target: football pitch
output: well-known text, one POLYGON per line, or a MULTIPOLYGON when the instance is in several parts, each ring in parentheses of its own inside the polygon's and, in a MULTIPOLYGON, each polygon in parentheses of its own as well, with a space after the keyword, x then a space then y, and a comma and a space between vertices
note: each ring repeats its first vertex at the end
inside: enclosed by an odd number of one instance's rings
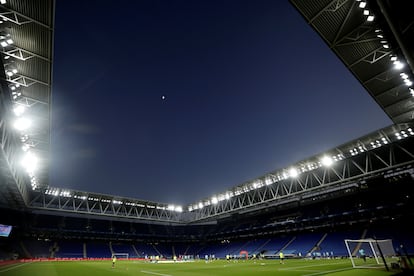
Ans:
POLYGON ((291 259, 282 264, 277 260, 260 260, 232 261, 218 260, 209 262, 199 261, 180 263, 151 263, 142 261, 130 260, 118 260, 114 269, 110 260, 100 261, 55 261, 24 263, 19 263, 0 267, 0 276, 4 275, 13 276, 21 275, 30 276, 88 276, 97 275, 101 276, 118 275, 127 276, 131 275, 154 276, 231 276, 276 275, 280 276, 301 275, 305 276, 328 275, 342 276, 351 275, 395 275, 402 271, 389 269, 389 272, 384 268, 363 268, 356 269, 352 267, 350 260, 346 259, 317 260, 291 259))

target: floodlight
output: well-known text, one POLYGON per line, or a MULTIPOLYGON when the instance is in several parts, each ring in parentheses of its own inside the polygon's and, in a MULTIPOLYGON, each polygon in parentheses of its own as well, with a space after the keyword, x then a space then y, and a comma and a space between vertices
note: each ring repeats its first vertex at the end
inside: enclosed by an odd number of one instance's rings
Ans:
POLYGON ((375 17, 373 15, 369 15, 367 18, 367 21, 372 22, 373 21, 375 17))
POLYGON ((333 161, 331 157, 327 156, 323 156, 321 160, 322 165, 327 166, 325 167, 330 167, 333 163, 333 161))
POLYGON ((395 62, 394 60, 394 65, 395 69, 399 69, 398 70, 403 68, 404 66, 405 65, 401 62, 397 60, 395 62))
POLYGON ((38 161, 37 157, 32 153, 28 151, 24 157, 21 162, 22 166, 26 169, 26 171, 30 173, 36 170, 38 161))
POLYGON ((6 0, 0 0, 0 4, 6 4, 6 0))
POLYGON ((359 7, 361 8, 365 8, 366 4, 366 2, 360 2, 359 7))
POLYGON ((30 149, 30 145, 26 144, 22 144, 24 145, 21 147, 24 152, 25 150, 25 152, 29 150, 30 149))
POLYGON ((22 95, 21 92, 17 91, 13 91, 12 93, 12 97, 14 101, 15 100, 22 95))
POLYGON ((289 176, 294 178, 298 176, 299 174, 297 170, 298 169, 292 168, 290 169, 289 170, 289 176))
POLYGON ((16 105, 13 110, 13 111, 17 117, 18 116, 19 116, 23 114, 25 110, 25 106, 23 105, 16 105))
POLYGON ((26 118, 21 118, 17 120, 16 119, 14 126, 17 130, 24 130, 30 127, 31 123, 31 121, 26 118))
POLYGON ((217 204, 218 202, 218 198, 214 196, 214 198, 213 196, 211 200, 212 204, 217 204))
POLYGON ((183 210, 182 206, 176 206, 175 209, 176 212, 181 212, 179 213, 183 212, 183 210))

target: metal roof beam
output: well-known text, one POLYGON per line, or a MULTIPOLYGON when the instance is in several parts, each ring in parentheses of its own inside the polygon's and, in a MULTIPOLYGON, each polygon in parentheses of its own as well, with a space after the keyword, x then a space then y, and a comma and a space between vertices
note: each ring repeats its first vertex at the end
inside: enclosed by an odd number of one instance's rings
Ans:
POLYGON ((51 61, 49 58, 42 56, 14 45, 9 45, 9 50, 5 50, 3 47, 3 51, 1 51, 3 54, 20 60, 25 61, 34 57, 41 59, 50 63, 51 61))
POLYGON ((44 85, 48 87, 50 86, 50 84, 36 79, 19 74, 15 74, 12 76, 8 76, 7 75, 6 80, 12 83, 21 85, 25 87, 28 87, 36 83, 44 85))
POLYGON ((49 30, 53 29, 49 26, 41 22, 22 14, 4 7, 3 5, 1 8, 0 17, 4 19, 3 20, 12 22, 13 23, 18 25, 22 25, 30 23, 34 23, 45 28, 49 30))

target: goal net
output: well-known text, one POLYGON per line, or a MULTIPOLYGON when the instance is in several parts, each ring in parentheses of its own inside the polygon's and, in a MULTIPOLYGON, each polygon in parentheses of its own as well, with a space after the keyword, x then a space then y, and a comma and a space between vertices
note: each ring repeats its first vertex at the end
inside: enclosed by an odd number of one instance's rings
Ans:
POLYGON ((114 252, 112 256, 114 256, 118 259, 127 260, 129 259, 129 253, 118 253, 114 252))
POLYGON ((375 240, 377 239, 361 239, 355 240, 345 239, 346 246, 353 268, 372 268, 389 267, 391 263, 396 260, 396 254, 394 249, 393 244, 391 239, 375 240))

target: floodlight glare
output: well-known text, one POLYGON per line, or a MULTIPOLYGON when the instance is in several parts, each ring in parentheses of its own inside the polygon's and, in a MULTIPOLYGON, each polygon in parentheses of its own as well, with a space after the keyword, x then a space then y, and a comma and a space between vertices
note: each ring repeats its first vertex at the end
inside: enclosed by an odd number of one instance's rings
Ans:
POLYGON ((321 160, 321 162, 324 166, 328 167, 332 165, 333 163, 332 157, 331 159, 329 156, 323 156, 321 160))
POLYGON ((0 4, 6 4, 6 0, 0 0, 0 4))
POLYGON ((413 84, 409 79, 405 79, 404 81, 407 86, 411 86, 413 84))
POLYGON ((26 118, 21 118, 17 120, 16 119, 14 126, 17 130, 24 130, 30 127, 31 123, 31 121, 26 118))
POLYGON ((13 112, 14 112, 16 116, 20 116, 24 113, 25 109, 25 106, 23 105, 18 105, 14 107, 13 112))
POLYGON ((33 153, 29 152, 28 151, 24 157, 21 162, 22 166, 26 169, 27 172, 31 173, 35 171, 37 167, 38 160, 36 156, 33 153))
POLYGON ((401 62, 397 60, 395 62, 394 60, 394 65, 395 69, 399 70, 403 68, 404 66, 405 65, 401 62))
POLYGON ((291 168, 289 171, 289 176, 295 178, 299 175, 298 171, 294 168, 291 168))
POLYGON ((211 198, 212 205, 213 204, 217 204, 218 202, 218 198, 214 196, 214 197, 211 198))

